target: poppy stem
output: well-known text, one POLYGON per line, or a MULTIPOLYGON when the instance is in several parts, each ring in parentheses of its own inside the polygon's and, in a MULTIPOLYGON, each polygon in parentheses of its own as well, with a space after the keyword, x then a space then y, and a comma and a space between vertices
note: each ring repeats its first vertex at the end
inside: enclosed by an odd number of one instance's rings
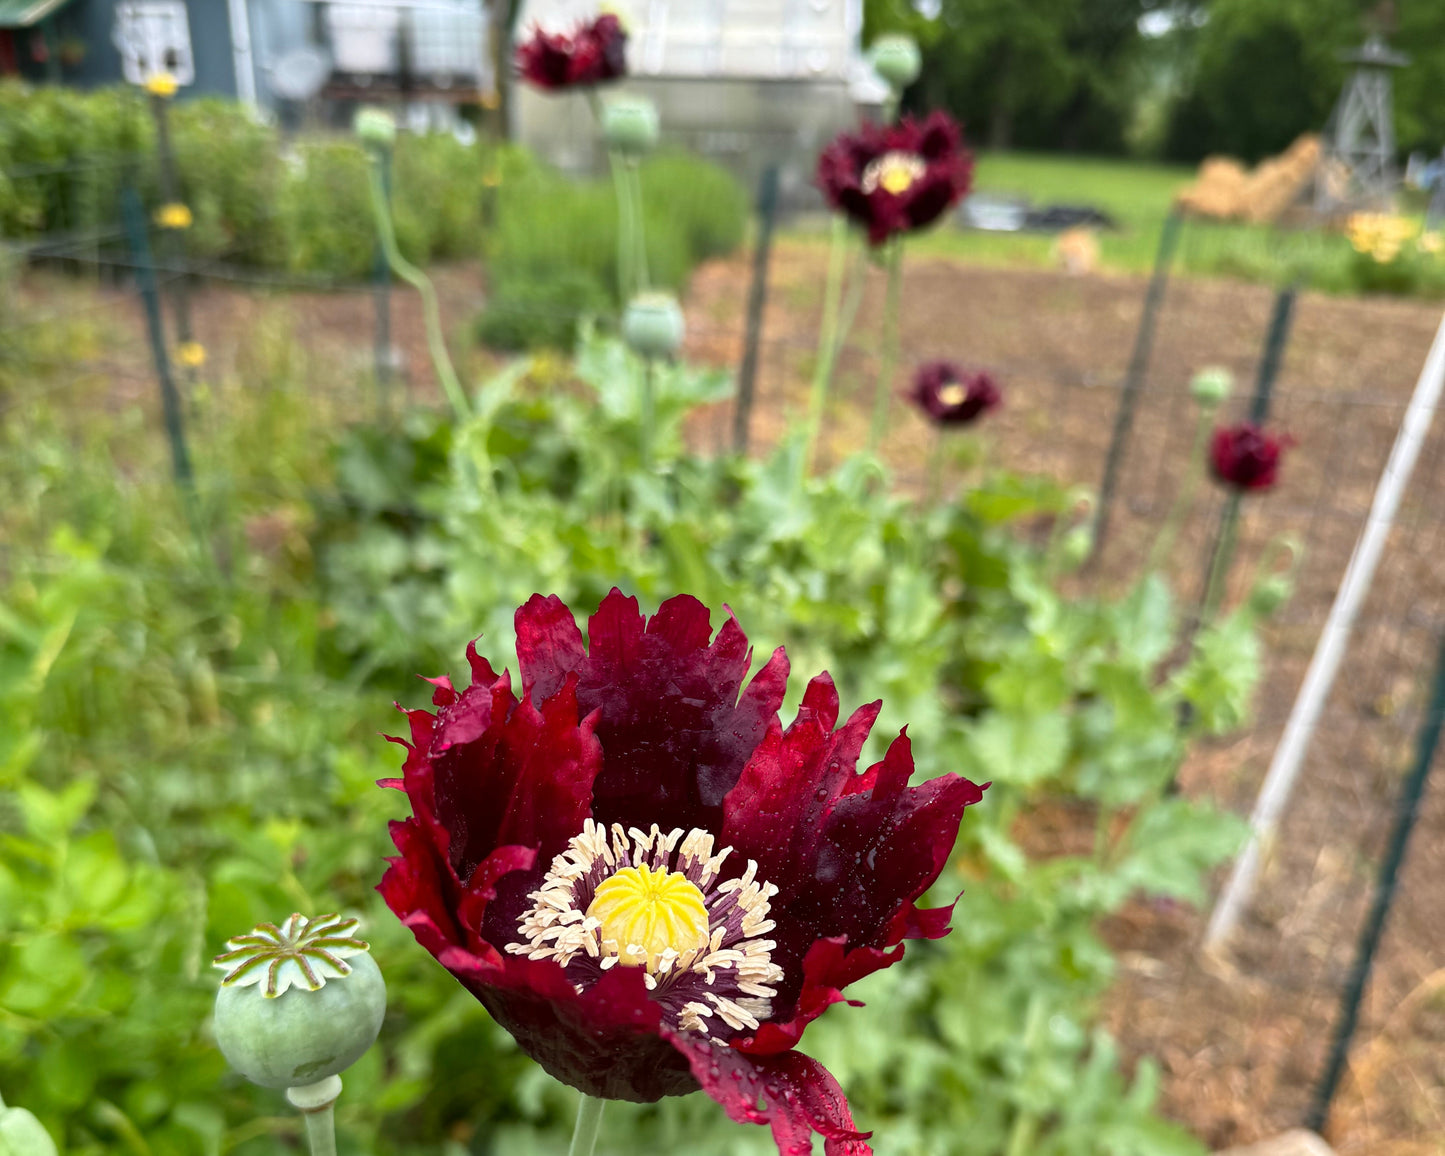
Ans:
POLYGON ((1144 572, 1145 576, 1158 570, 1164 559, 1169 556, 1182 524, 1192 509, 1199 480, 1204 471, 1203 450, 1213 419, 1212 411, 1201 408, 1183 482, 1164 524, 1152 546, 1144 572))
POLYGON ((609 152, 609 161, 613 178, 618 215, 617 277, 619 303, 624 309, 635 289, 635 279, 632 266, 634 250, 630 187, 623 162, 615 153, 609 152))
POLYGON ((878 450, 886 432, 892 391, 892 382, 899 355, 899 320, 902 280, 902 237, 897 235, 890 243, 886 258, 888 279, 883 322, 882 348, 880 370, 876 388, 868 441, 868 451, 875 454, 878 450))
POLYGON ((637 291, 641 293, 650 289, 650 279, 644 222, 643 201, 640 165, 635 159, 628 159, 626 163, 632 216, 632 238, 634 246, 634 273, 637 291))
POLYGON ((842 296, 848 237, 846 220, 838 215, 835 220, 818 355, 809 399, 807 441, 802 470, 804 478, 810 472, 821 433, 823 419, 839 355, 859 309, 867 278, 867 252, 864 248, 848 286, 848 293, 840 312, 839 303, 842 296))
POLYGON ((459 422, 464 422, 472 416, 470 406, 455 371, 445 344, 436 292, 430 280, 422 271, 404 259, 397 244, 384 185, 380 161, 373 157, 369 165, 369 185, 373 212, 380 242, 388 262, 393 271, 416 290, 421 295, 428 348, 437 378, 459 422))
MULTIPOLYGON (((618 217, 617 284, 619 306, 624 308, 638 288, 633 262, 638 248, 634 235, 633 197, 627 162, 616 150, 608 149, 609 166, 613 180, 618 217)), ((599 132, 603 122, 602 101, 595 87, 588 87, 586 96, 599 132)))
POLYGON ((1206 627, 1212 622, 1223 596, 1225 582, 1237 544, 1239 514, 1241 495, 1237 492, 1231 492, 1228 497, 1211 560, 1209 574, 1199 612, 1199 626, 1206 627))
POLYGON ((654 420, 654 386, 655 358, 644 358, 641 400, 641 438, 640 451, 644 467, 650 470, 652 459, 652 440, 654 420))
POLYGON ((341 1080, 334 1075, 313 1084, 294 1087, 287 1090, 287 1100, 301 1111, 305 1123, 311 1156, 337 1156, 334 1122, 334 1105, 341 1091, 341 1080))
POLYGON ((599 1132, 605 1100, 583 1094, 580 1099, 574 1132, 567 1156, 592 1156, 599 1132))
POLYGON ((925 496, 925 509, 931 508, 937 503, 941 495, 945 455, 944 450, 944 430, 940 427, 935 429, 934 441, 929 458, 925 496))

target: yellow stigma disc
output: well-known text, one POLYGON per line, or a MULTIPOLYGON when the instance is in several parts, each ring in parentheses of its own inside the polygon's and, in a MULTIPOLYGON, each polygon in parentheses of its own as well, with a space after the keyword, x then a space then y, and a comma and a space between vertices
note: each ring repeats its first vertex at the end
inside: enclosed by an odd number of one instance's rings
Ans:
POLYGON ((921 157, 911 153, 895 150, 884 154, 871 162, 864 170, 861 181, 863 191, 870 194, 880 188, 893 195, 901 195, 926 173, 927 167, 921 157))
POLYGON ((682 873, 652 869, 646 864, 621 869, 599 885, 585 915, 600 921, 603 949, 610 954, 617 953, 619 964, 631 966, 646 965, 649 971, 655 971, 663 953, 670 948, 680 956, 703 947, 709 940, 708 915, 701 890, 682 873))
POLYGON ((960 382, 948 382, 938 390, 938 399, 943 405, 951 407, 959 405, 967 400, 968 391, 960 382))

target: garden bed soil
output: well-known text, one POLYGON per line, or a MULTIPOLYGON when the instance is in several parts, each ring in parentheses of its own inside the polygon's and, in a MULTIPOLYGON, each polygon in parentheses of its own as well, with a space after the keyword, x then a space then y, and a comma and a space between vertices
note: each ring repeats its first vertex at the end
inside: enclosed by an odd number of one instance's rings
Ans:
MULTIPOLYGON (((1204 913, 1141 898, 1104 929, 1119 959, 1118 982, 1101 1012, 1130 1057, 1154 1054, 1164 1066, 1162 1108, 1217 1148, 1249 1143, 1300 1124, 1323 1054, 1424 694, 1445 602, 1445 554, 1438 497, 1445 482, 1445 422, 1433 431, 1256 903, 1223 967, 1204 963, 1196 949, 1204 913)), ((1419 303, 1302 295, 1274 401, 1275 420, 1297 438, 1276 493, 1246 500, 1232 597, 1240 596, 1268 538, 1287 530, 1306 545, 1296 597, 1271 625, 1255 723, 1197 752, 1182 772, 1183 787, 1247 812, 1289 710, 1435 328, 1439 310, 1419 303)), ((980 438, 954 438, 952 485, 963 485, 978 461, 1096 487, 1143 301, 1145 281, 1133 276, 969 267, 938 258, 907 263, 898 392, 915 362, 941 356, 996 371, 1006 398, 980 438)), ((1445 784, 1429 792, 1357 1036, 1353 1069, 1340 1094, 1328 1136, 1342 1154, 1438 1152, 1445 1127, 1445 974, 1438 970, 1445 912, 1445 784)), ((1227 282, 1175 281, 1168 294, 1130 448, 1111 540, 1090 583, 1118 589, 1137 571, 1184 475, 1194 424, 1186 381, 1201 365, 1224 364, 1250 384, 1274 300, 1270 289, 1227 282)), ((370 293, 288 293, 211 283, 192 295, 196 334, 210 352, 205 378, 223 382, 271 329, 299 339, 311 386, 367 413, 378 399, 355 388, 372 364, 374 304, 370 293)), ((752 449, 766 450, 803 408, 813 365, 827 253, 815 242, 785 240, 774 249, 759 368, 752 449)), ((872 395, 884 278, 872 269, 824 426, 824 465, 863 443, 872 395)), ((726 367, 739 364, 750 260, 745 254, 700 268, 688 292, 689 358, 726 367)), ((97 287, 88 306, 121 320, 103 359, 117 402, 154 405, 154 384, 135 295, 97 287)), ((403 367, 396 391, 437 401, 416 296, 398 288, 392 299, 392 329, 403 367)), ((1175 589, 1194 599, 1217 519, 1218 495, 1205 488, 1167 564, 1175 589)), ((921 490, 934 431, 898 401, 884 450, 905 490, 921 490)), ((434 271, 457 350, 482 300, 482 279, 470 267, 434 271)), ((731 411, 721 406, 699 417, 689 434, 701 449, 730 441, 731 411)), ((1063 809, 1039 817, 1038 844, 1071 845, 1070 825, 1093 821, 1063 809)), ((26 280, 31 301, 72 309, 81 290, 45 277, 26 280)), ((491 358, 471 353, 471 377, 491 358)))

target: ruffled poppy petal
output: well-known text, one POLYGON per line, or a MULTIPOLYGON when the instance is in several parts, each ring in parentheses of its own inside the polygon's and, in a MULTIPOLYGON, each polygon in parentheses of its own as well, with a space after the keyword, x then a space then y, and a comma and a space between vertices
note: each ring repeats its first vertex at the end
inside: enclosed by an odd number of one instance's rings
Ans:
POLYGON ((859 1007, 862 1003, 844 997, 842 989, 866 976, 890 966, 902 957, 903 949, 900 945, 887 950, 861 947, 847 950, 845 936, 836 936, 818 940, 809 949, 802 963, 802 985, 792 1017, 786 1021, 775 1020, 764 1023, 752 1037, 733 1045, 751 1055, 770 1055, 790 1049, 798 1043, 806 1026, 835 1003, 846 1002, 859 1007))
POLYGON ((666 1095, 682 1095, 697 1090, 698 1084, 687 1061, 663 1038, 659 1005, 649 997, 639 968, 614 967, 583 995, 576 994, 557 965, 508 957, 504 972, 481 983, 463 981, 498 1023, 511 1033, 523 1050, 553 1077, 591 1096, 650 1104, 666 1095))
POLYGON ((524 696, 539 702, 553 695, 561 686, 567 674, 580 669, 587 656, 582 633, 571 610, 555 595, 545 597, 536 593, 515 614, 518 661, 524 696))
POLYGON ((721 1105, 734 1122, 769 1125, 781 1156, 805 1156, 812 1151, 812 1134, 823 1135, 825 1156, 871 1156, 870 1133, 858 1131, 840 1086, 821 1064, 797 1051, 762 1057, 747 1056, 733 1048, 725 1048, 663 1029, 664 1036, 689 1060, 693 1074, 706 1093, 721 1105))
POLYGON ((596 731, 605 752, 605 765, 595 784, 593 814, 600 822, 647 826, 717 829, 722 802, 780 704, 786 681, 786 656, 778 651, 743 692, 741 684, 751 660, 745 635, 731 617, 710 644, 707 609, 690 596, 667 601, 649 622, 642 618, 636 600, 613 590, 590 621, 588 655, 580 667, 578 698, 583 712, 598 711, 596 731))
POLYGON ((936 921, 913 911, 913 902, 938 877, 953 846, 963 809, 982 798, 982 788, 951 773, 909 789, 913 765, 906 733, 896 739, 881 762, 855 775, 856 758, 878 712, 876 703, 860 709, 837 733, 830 730, 837 706, 831 682, 819 678, 810 687, 795 723, 784 733, 775 724, 758 747, 725 803, 722 842, 759 863, 759 874, 780 888, 773 902, 775 954, 786 975, 774 1006, 780 1020, 800 1008, 807 979, 800 967, 817 940, 842 935, 853 949, 891 947, 912 927, 936 930, 936 921))
MULTIPOLYGON (((602 750, 588 721, 578 722, 576 674, 539 708, 529 699, 516 703, 505 674, 490 687, 473 685, 454 706, 440 711, 429 754, 437 820, 450 836, 449 858, 461 877, 466 877, 493 847, 511 843, 538 848, 545 862, 562 850, 590 813, 592 785, 602 766, 602 750)), ((425 775, 418 767, 415 778, 425 775)))

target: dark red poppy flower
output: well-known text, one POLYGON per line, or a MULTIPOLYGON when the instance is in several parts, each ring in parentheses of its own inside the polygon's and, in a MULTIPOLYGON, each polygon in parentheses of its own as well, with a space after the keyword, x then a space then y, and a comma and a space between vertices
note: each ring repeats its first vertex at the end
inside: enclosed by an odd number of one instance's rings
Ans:
POLYGON ((673 597, 645 622, 635 601, 614 589, 590 620, 586 647, 571 611, 556 597, 535 596, 516 613, 522 696, 470 646, 471 686, 459 694, 446 677, 433 680, 435 712, 412 710, 403 779, 384 782, 407 792, 414 815, 391 826, 398 851, 378 887, 391 909, 550 1074, 589 1095, 642 1102, 703 1089, 737 1121, 769 1124, 781 1152, 805 1151, 818 1131, 830 1156, 870 1154, 836 1082, 819 1063, 793 1050, 808 1023, 843 997, 843 987, 898 960, 905 939, 944 936, 952 909, 915 906, 946 863, 965 807, 980 800, 983 789, 952 773, 910 788, 912 761, 906 732, 893 741, 882 761, 857 774, 856 763, 881 704, 864 705, 838 728, 839 698, 826 673, 811 680, 792 726, 778 719, 789 668, 781 647, 743 688, 752 653, 733 617, 712 637, 708 610, 690 596, 673 597))
POLYGON ((625 50, 627 34, 616 15, 604 14, 568 33, 549 33, 534 27, 530 37, 517 48, 516 60, 519 73, 529 82, 542 89, 555 90, 578 86, 589 86, 619 79, 626 74, 625 50))
POLYGON ((910 398, 935 423, 946 426, 971 424, 983 414, 1001 404, 1002 396, 992 377, 985 371, 966 371, 949 361, 935 361, 921 365, 915 375, 910 398))
POLYGON ((1210 448, 1210 463, 1213 476, 1222 484, 1241 491, 1266 490, 1275 485, 1282 453, 1293 441, 1289 438, 1269 435, 1252 423, 1246 422, 1237 425, 1215 429, 1210 448))
POLYGON ((930 225, 969 191, 974 160, 963 144, 960 126, 943 111, 935 111, 920 123, 906 116, 895 126, 864 125, 857 133, 842 133, 819 156, 816 181, 829 204, 867 228, 870 243, 877 246, 895 234, 930 225))

